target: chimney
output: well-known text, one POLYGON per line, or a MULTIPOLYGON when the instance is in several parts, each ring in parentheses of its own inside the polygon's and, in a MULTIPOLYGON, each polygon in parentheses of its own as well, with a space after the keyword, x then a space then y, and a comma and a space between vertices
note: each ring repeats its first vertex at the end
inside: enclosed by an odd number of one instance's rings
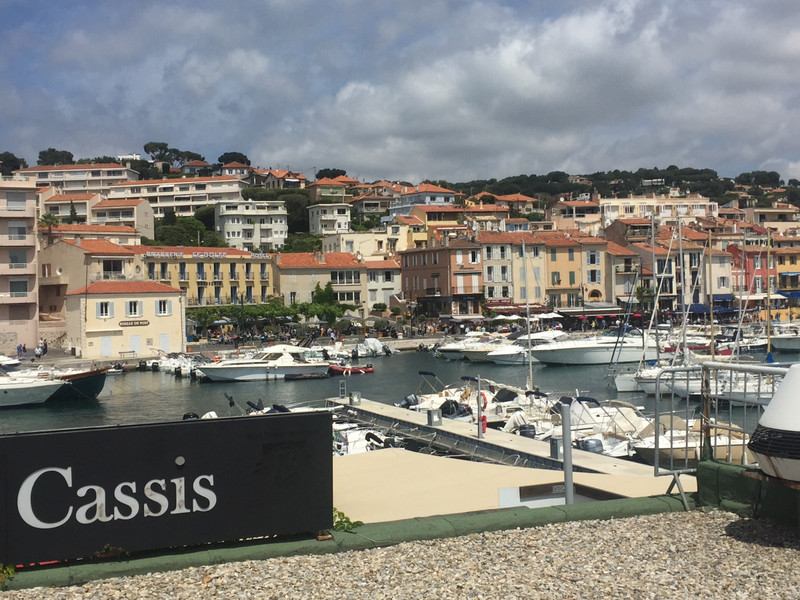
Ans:
POLYGON ((314 257, 317 262, 321 264, 325 264, 325 256, 323 252, 317 251, 314 253, 314 257))

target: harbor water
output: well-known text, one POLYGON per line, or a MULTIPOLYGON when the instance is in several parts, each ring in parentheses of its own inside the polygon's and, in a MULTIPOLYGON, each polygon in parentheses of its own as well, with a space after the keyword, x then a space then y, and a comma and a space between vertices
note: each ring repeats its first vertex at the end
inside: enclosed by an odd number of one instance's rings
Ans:
MULTIPOLYGON (((248 402, 292 406, 317 404, 326 399, 359 391, 363 398, 389 404, 399 403, 406 396, 418 390, 421 371, 433 372, 445 384, 457 384, 462 377, 479 377, 525 388, 529 367, 443 360, 428 352, 411 350, 365 360, 361 364, 371 363, 375 368, 374 373, 306 380, 226 383, 203 383, 163 372, 131 371, 121 375, 108 376, 105 387, 97 400, 64 402, 0 410, 0 434, 67 428, 132 424, 181 420, 185 413, 203 414, 214 410, 221 416, 241 415, 248 402), (225 396, 233 397, 234 407, 225 396)), ((617 394, 605 365, 555 367, 535 364, 533 370, 534 386, 556 397, 563 395, 586 395, 602 400, 617 398, 644 407, 646 413, 654 410, 654 400, 639 394, 617 394)))

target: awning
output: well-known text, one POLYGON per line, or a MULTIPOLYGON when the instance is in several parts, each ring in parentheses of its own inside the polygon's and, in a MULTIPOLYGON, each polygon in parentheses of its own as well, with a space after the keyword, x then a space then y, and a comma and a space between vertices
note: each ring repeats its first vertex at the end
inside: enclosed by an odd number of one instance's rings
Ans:
POLYGON ((710 311, 709 307, 703 304, 691 304, 689 307, 689 313, 699 313, 703 314, 711 312, 710 311))
POLYGON ((713 301, 731 301, 735 300, 735 297, 731 294, 713 294, 713 301))
MULTIPOLYGON (((744 294, 740 295, 742 301, 759 301, 767 299, 767 295, 764 291, 760 293, 744 294)), ((777 293, 770 293, 770 300, 776 300, 785 299, 784 295, 777 293)))
POLYGON ((629 303, 632 304, 637 304, 639 303, 635 296, 629 295, 617 295, 617 300, 621 301, 627 304, 629 303))
POLYGON ((800 272, 782 272, 777 274, 780 276, 800 276, 800 272))
POLYGON ((793 299, 800 298, 800 291, 782 291, 780 292, 784 297, 793 299))

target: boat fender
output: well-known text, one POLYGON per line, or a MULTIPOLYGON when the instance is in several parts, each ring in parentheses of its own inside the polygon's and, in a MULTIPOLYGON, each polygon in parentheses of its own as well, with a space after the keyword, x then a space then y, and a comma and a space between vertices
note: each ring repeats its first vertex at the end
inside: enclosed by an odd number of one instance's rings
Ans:
POLYGON ((481 423, 481 427, 482 433, 486 432, 488 420, 486 416, 481 416, 480 419, 481 423))
POLYGON ((182 420, 195 420, 201 418, 197 414, 192 412, 188 412, 183 415, 182 420))
POLYGON ((470 394, 470 390, 468 389, 464 389, 461 394, 461 398, 462 400, 466 400, 469 398, 470 394))

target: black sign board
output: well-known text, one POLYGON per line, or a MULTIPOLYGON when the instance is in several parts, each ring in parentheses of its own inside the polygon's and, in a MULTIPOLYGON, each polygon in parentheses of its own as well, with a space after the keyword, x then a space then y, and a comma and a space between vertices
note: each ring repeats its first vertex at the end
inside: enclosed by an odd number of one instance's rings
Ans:
POLYGON ((87 557, 113 549, 132 552, 276 535, 312 532, 332 527, 332 438, 330 413, 313 412, 68 430, 0 436, 0 563, 13 565, 87 557))

